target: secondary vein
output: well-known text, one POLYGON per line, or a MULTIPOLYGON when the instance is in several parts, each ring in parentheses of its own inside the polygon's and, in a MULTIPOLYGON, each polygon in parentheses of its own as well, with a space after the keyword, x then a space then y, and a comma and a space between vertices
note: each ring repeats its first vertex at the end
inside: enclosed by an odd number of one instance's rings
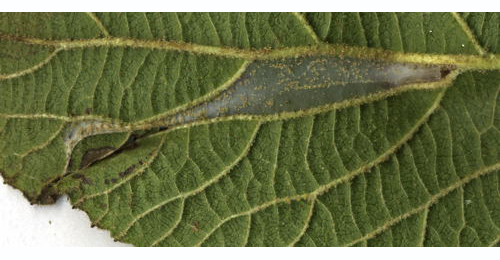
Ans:
POLYGON ((464 19, 458 13, 454 12, 452 12, 452 16, 453 16, 460 26, 464 31, 467 36, 473 45, 476 50, 480 55, 484 55, 487 53, 482 47, 477 40, 475 36, 470 28, 464 19))

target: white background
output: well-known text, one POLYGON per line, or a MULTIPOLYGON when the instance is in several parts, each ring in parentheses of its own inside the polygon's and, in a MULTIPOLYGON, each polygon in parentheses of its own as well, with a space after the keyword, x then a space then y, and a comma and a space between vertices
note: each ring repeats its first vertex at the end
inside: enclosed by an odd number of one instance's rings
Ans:
POLYGON ((3 179, 0 176, 0 246, 128 246, 125 244, 114 242, 110 235, 109 231, 105 231, 97 228, 90 228, 90 221, 87 215, 82 211, 72 208, 67 197, 62 197, 53 205, 32 205, 25 199, 20 191, 9 186, 3 183, 3 179))

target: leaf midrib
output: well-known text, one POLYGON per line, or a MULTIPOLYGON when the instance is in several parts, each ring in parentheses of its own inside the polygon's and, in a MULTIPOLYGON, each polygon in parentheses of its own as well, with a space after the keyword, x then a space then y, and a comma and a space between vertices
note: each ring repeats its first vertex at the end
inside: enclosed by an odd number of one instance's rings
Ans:
POLYGON ((191 43, 174 41, 154 40, 147 40, 131 38, 116 37, 94 38, 73 40, 69 39, 53 40, 29 37, 25 37, 10 35, 0 35, 0 40, 7 40, 26 44, 53 47, 59 50, 69 50, 81 48, 106 47, 122 47, 149 49, 154 50, 181 51, 190 53, 243 59, 248 61, 268 59, 278 59, 308 55, 335 55, 365 59, 376 59, 391 62, 395 62, 427 64, 445 64, 454 65, 462 69, 500 69, 500 64, 496 61, 500 58, 499 54, 470 55, 456 54, 438 54, 397 52, 378 48, 351 46, 321 42, 310 46, 283 47, 270 49, 266 48, 262 49, 245 49, 230 47, 203 45, 191 43))

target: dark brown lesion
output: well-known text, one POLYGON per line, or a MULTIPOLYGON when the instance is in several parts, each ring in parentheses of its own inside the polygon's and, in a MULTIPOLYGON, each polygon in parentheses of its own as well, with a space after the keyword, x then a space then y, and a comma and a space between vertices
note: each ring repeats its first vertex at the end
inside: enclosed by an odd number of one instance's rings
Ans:
POLYGON ((92 148, 87 150, 83 156, 80 165, 79 169, 81 170, 89 167, 103 160, 116 156, 124 151, 132 149, 138 147, 136 142, 141 136, 133 132, 124 143, 118 148, 110 146, 106 146, 97 148, 92 148))
POLYGON ((117 178, 113 178, 109 179, 105 179, 104 182, 106 185, 115 184, 117 183, 119 179, 117 178))
POLYGON ((79 168, 82 169, 87 167, 91 165, 97 161, 103 158, 111 153, 116 150, 116 147, 107 146, 106 147, 94 148, 87 150, 83 156, 79 168))
POLYGON ((442 67, 440 71, 441 77, 441 79, 443 79, 451 73, 454 68, 453 68, 449 66, 444 66, 446 67, 442 67))
POLYGON ((84 112, 86 116, 87 115, 91 115, 93 111, 93 109, 89 107, 90 108, 86 108, 84 112))
POLYGON ((124 171, 119 173, 119 176, 122 178, 126 177, 128 175, 133 172, 134 172, 134 171, 137 167, 137 165, 133 165, 129 167, 124 171))
POLYGON ((72 174, 72 178, 76 179, 80 179, 81 180, 83 184, 90 185, 94 184, 93 183, 93 181, 85 176, 85 175, 78 173, 73 175, 72 174))
MULTIPOLYGON (((53 183, 50 183, 43 189, 42 190, 39 196, 33 200, 30 200, 31 204, 36 204, 47 205, 54 204, 62 194, 56 188, 53 183)), ((54 183, 57 183, 60 179, 61 178, 57 178, 57 179, 54 183)))
MULTIPOLYGON (((151 135, 159 132, 166 131, 168 127, 161 127, 143 131, 139 131, 131 133, 129 137, 119 148, 109 147, 103 147, 95 149, 89 149, 84 157, 85 157, 89 151, 93 150, 109 148, 113 149, 106 151, 108 152, 103 151, 102 155, 97 157, 92 156, 93 160, 91 161, 83 167, 82 166, 85 159, 82 159, 82 163, 80 169, 87 168, 97 163, 114 157, 126 151, 134 149, 139 146, 138 141, 151 135)), ((93 154, 97 155, 95 150, 93 154)))

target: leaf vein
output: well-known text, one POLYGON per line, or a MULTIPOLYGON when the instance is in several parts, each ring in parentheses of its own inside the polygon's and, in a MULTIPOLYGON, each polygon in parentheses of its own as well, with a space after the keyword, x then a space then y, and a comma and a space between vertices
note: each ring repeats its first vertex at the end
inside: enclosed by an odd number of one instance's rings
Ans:
POLYGON ((451 192, 476 179, 482 176, 500 169, 500 163, 498 163, 479 170, 468 176, 463 178, 432 196, 430 200, 426 203, 403 214, 393 218, 387 222, 387 223, 362 237, 341 246, 351 246, 360 242, 366 241, 372 238, 391 227, 405 219, 411 216, 429 208, 437 202, 441 198, 445 196, 451 192))
POLYGON ((472 31, 464 19, 457 13, 452 11, 452 15, 456 21, 463 30, 464 32, 467 36, 478 53, 479 55, 483 55, 487 54, 487 53, 479 43, 472 31))
POLYGON ((162 241, 171 235, 173 231, 177 228, 180 223, 181 223, 183 214, 184 214, 185 204, 185 199, 182 199, 181 206, 181 212, 180 210, 179 216, 176 220, 176 221, 172 227, 172 228, 169 229, 162 235, 149 246, 155 246, 159 244, 162 241))
POLYGON ((301 231, 296 238, 292 239, 294 240, 287 246, 291 247, 293 246, 300 241, 301 238, 305 235, 307 230, 309 227, 314 211, 315 203, 317 200, 317 198, 312 198, 310 208, 305 222, 303 227, 301 231))
POLYGON ((49 63, 57 54, 63 50, 64 49, 60 47, 56 47, 53 52, 52 52, 42 61, 29 68, 12 73, 8 74, 0 74, 0 81, 17 78, 25 75, 30 74, 40 69, 49 63))
POLYGON ((143 218, 147 215, 161 207, 175 200, 180 198, 185 199, 201 192, 214 183, 215 183, 223 177, 235 167, 248 153, 252 146, 255 139, 260 128, 261 123, 258 121, 256 127, 247 145, 239 156, 219 174, 212 179, 202 184, 199 188, 183 193, 181 193, 176 196, 167 199, 157 204, 149 209, 138 215, 128 224, 126 229, 117 236, 121 237, 126 234, 131 227, 138 221, 143 218))
POLYGON ((164 142, 165 136, 163 136, 163 137, 159 143, 158 147, 156 148, 148 159, 148 161, 146 162, 139 168, 121 181, 109 188, 101 192, 96 193, 84 196, 83 196, 73 204, 76 206, 79 205, 86 200, 89 199, 106 194, 108 194, 122 185, 126 184, 132 179, 139 175, 146 170, 148 166, 152 163, 157 156, 158 156, 160 148, 161 148, 164 142))
POLYGON ((321 41, 318 36, 309 23, 302 14, 301 14, 297 12, 291 12, 304 27, 313 40, 316 44, 320 43, 321 41))
POLYGON ((204 45, 174 41, 154 40, 143 40, 139 39, 115 37, 74 40, 67 39, 59 40, 54 40, 6 35, 0 35, 0 39, 11 40, 28 44, 59 47, 65 50, 71 49, 97 47, 107 46, 110 47, 123 47, 164 50, 169 51, 183 51, 193 53, 215 55, 225 57, 241 58, 250 61, 258 59, 275 59, 305 55, 340 55, 368 59, 376 58, 389 61, 418 63, 429 64, 451 64, 461 68, 470 69, 499 69, 500 66, 497 61, 500 57, 497 53, 484 56, 474 55, 440 54, 406 53, 385 50, 378 48, 374 48, 354 46, 347 46, 339 44, 329 44, 323 43, 312 46, 303 46, 274 48, 270 50, 266 49, 243 49, 231 47, 227 47, 204 45))
POLYGON ((97 26, 101 31, 105 37, 110 37, 110 34, 98 17, 97 17, 95 13, 90 12, 86 12, 87 15, 95 22, 97 26))

